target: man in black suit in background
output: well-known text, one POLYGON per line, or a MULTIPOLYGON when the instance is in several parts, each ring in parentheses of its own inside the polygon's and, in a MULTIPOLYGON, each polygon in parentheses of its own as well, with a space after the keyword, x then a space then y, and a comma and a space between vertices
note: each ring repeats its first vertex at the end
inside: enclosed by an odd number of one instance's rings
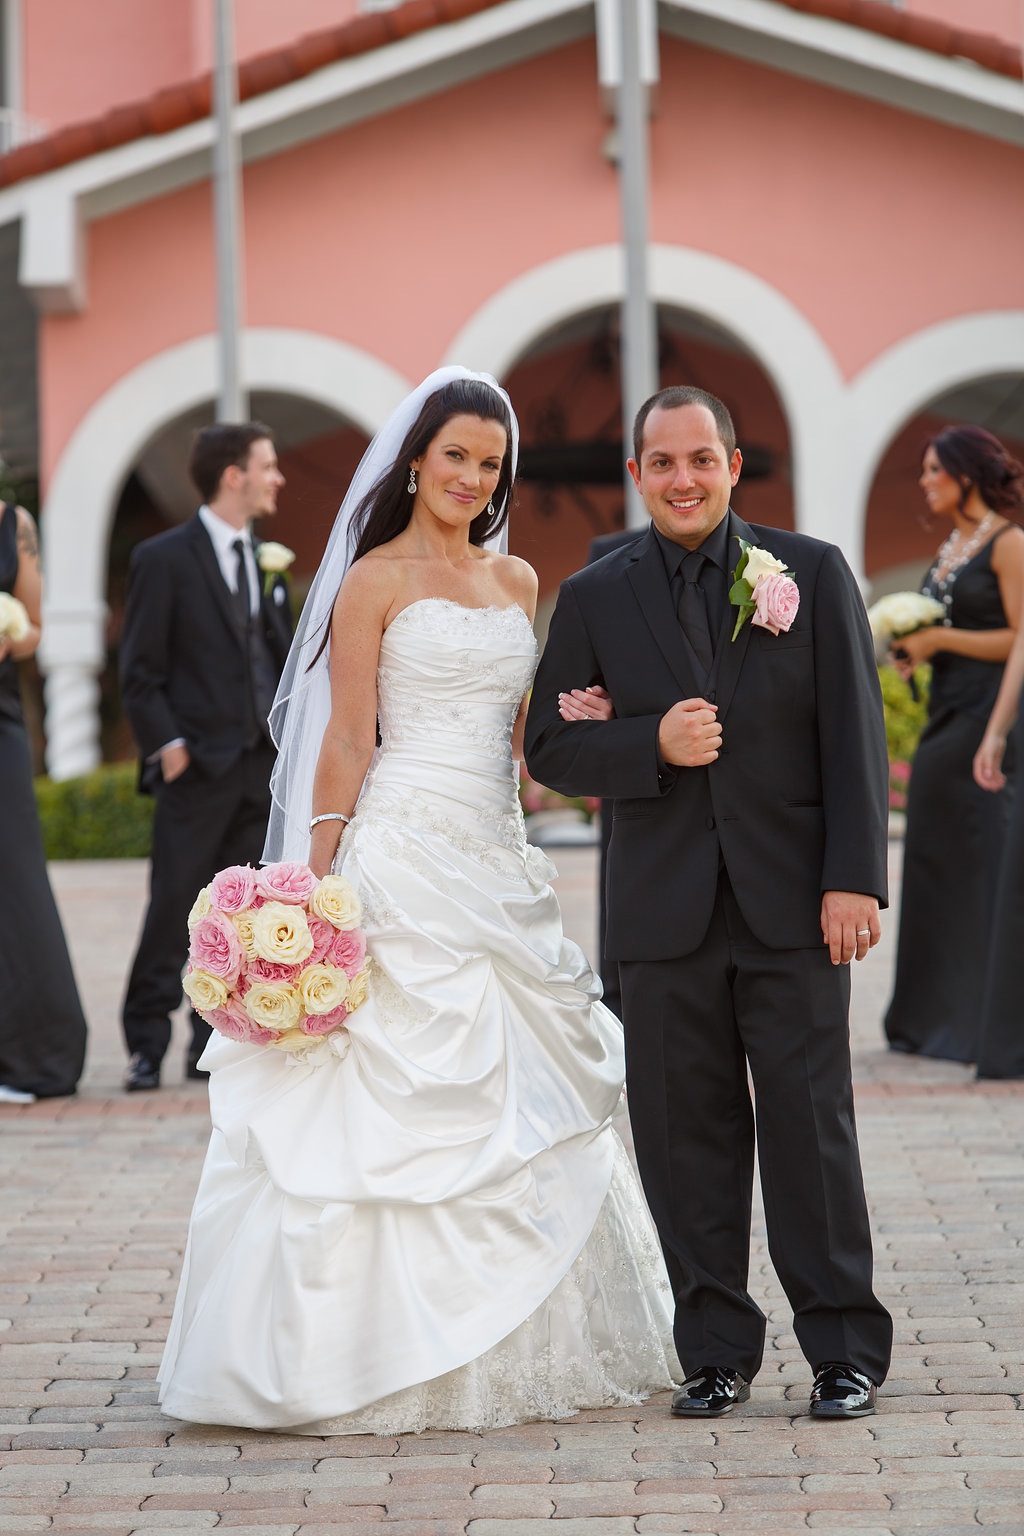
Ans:
POLYGON ((644 536, 570 577, 562 587, 533 694, 525 733, 530 774, 558 791, 615 799, 608 877, 608 948, 620 962, 629 1099, 637 1159, 676 1297, 676 1344, 687 1377, 671 1406, 678 1417, 716 1417, 746 1399, 763 1355, 765 1318, 747 1291, 755 1121, 770 1253, 793 1310, 797 1339, 815 1374, 810 1413, 819 1418, 854 1418, 872 1412, 891 1352, 892 1320, 873 1294, 871 1241, 854 1125, 848 1026, 849 962, 877 942, 886 894, 887 764, 881 703, 872 645, 859 590, 837 547, 790 532, 746 525, 728 506, 742 464, 729 411, 714 396, 688 388, 661 391, 638 412, 630 470, 655 525, 644 536), (788 630, 744 624, 733 638, 732 575, 741 551, 737 537, 762 550, 761 568, 794 571, 800 606, 788 630), (596 684, 608 689, 616 714, 610 721, 560 719, 559 691, 596 684))
MULTIPOLYGON (((187 918, 196 895, 219 868, 261 859, 270 807, 269 779, 275 756, 266 721, 291 641, 291 622, 284 576, 262 576, 251 521, 273 514, 283 482, 269 427, 251 423, 215 425, 198 432, 188 468, 205 503, 187 523, 142 542, 132 554, 122 642, 120 671, 123 703, 141 755, 140 789, 156 796, 149 904, 123 1004, 123 1026, 130 1059, 124 1087, 129 1091, 159 1088, 161 1062, 171 1039, 170 1015, 182 998, 181 975, 188 948, 187 918)), ((196 1065, 211 1030, 193 1010, 185 1075, 205 1076, 196 1065)))

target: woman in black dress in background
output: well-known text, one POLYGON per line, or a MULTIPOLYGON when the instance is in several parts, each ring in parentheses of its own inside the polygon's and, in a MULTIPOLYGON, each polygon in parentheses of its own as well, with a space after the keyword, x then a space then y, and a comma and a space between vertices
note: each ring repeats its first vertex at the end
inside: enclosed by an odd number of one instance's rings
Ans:
MULTIPOLYGON (((1024 1009, 1020 981, 1020 965, 1024 947, 1024 796, 1018 791, 1013 800, 998 883, 987 983, 982 1011, 976 1076, 987 1079, 1024 1078, 1024 1009)), ((1018 761, 1022 744, 1022 725, 1017 720, 1024 675, 1024 625, 1019 625, 996 701, 974 761, 974 777, 983 790, 999 794, 1007 783, 1004 767, 1008 741, 1013 731, 1018 761)))
POLYGON ((0 636, 0 843, 3 877, 0 881, 0 1103, 28 1103, 34 1098, 74 1094, 84 1063, 86 1027, 65 940, 49 883, 33 790, 30 751, 22 716, 17 662, 34 654, 40 639, 41 578, 35 524, 25 510, 0 503, 0 591, 14 595, 25 607, 29 620, 28 633, 16 643, 0 636))
POLYGON ((995 890, 1009 807, 1009 789, 986 795, 973 778, 972 763, 997 695, 1005 662, 1013 642, 1024 589, 1024 533, 1004 516, 1022 509, 1020 468, 994 436, 977 427, 949 427, 930 442, 924 453, 920 482, 931 512, 954 523, 921 588, 945 604, 946 620, 900 640, 894 659, 905 677, 924 661, 932 664, 928 722, 914 758, 908 798, 901 913, 894 993, 884 1022, 892 1049, 963 1062, 977 1061, 980 1015, 995 908, 995 890))

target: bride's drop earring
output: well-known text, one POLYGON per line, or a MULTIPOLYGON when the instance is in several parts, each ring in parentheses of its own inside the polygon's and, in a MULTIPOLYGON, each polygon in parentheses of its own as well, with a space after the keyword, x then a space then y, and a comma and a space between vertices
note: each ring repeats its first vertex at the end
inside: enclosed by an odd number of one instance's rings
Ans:
POLYGON ((489 500, 485 510, 488 515, 492 517, 495 515, 495 510, 493 504, 493 500, 489 500))
POLYGON ((417 489, 416 472, 415 468, 410 466, 409 474, 408 491, 409 495, 415 495, 417 489))

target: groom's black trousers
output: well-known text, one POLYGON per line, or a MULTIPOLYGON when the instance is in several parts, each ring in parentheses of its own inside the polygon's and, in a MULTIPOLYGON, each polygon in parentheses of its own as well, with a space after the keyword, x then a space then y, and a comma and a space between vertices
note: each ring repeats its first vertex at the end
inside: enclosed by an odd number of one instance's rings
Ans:
POLYGON ((723 868, 710 928, 696 952, 660 962, 621 962, 629 1106, 637 1159, 676 1298, 676 1347, 686 1374, 708 1364, 735 1368, 749 1381, 761 1366, 766 1320, 747 1290, 755 1129, 770 1256, 793 1310, 796 1338, 813 1369, 830 1360, 851 1364, 880 1384, 888 1369, 892 1337, 892 1319, 873 1295, 871 1241, 854 1123, 848 1025, 849 967, 831 965, 827 947, 782 951, 765 948, 746 926, 723 868), (747 1066, 755 1089, 752 1109, 747 1066))
MULTIPOLYGON (((182 973, 188 950, 187 918, 198 892, 221 869, 234 864, 258 864, 263 852, 270 808, 269 778, 277 754, 268 743, 245 750, 228 773, 212 777, 194 763, 176 780, 155 785, 156 811, 154 821, 149 903, 126 991, 122 1017, 127 1049, 160 1063, 172 1037, 170 1016, 182 1000, 182 973)), ((194 1011, 190 1015, 192 1029, 191 1056, 199 1053, 212 1031, 194 1011)))

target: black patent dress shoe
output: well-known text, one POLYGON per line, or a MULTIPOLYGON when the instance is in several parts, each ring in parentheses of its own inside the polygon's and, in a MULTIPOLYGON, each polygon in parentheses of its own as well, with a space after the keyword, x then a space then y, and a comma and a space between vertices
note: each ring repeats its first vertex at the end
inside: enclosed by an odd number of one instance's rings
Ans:
POLYGON ((209 1072, 199 1066, 199 1061, 202 1051, 195 1054, 190 1053, 186 1060, 186 1079, 193 1080, 204 1080, 209 1078, 209 1072))
POLYGON ((131 1056, 124 1081, 124 1090, 129 1092, 158 1089, 160 1085, 160 1064, 137 1051, 131 1056))
POLYGON ((876 1385, 864 1374, 843 1362, 826 1362, 817 1369, 810 1399, 810 1416, 820 1419, 852 1419, 873 1414, 876 1410, 876 1385))
POLYGON ((750 1384, 734 1369, 726 1367, 702 1366, 689 1376, 673 1396, 671 1410, 673 1416, 688 1418, 718 1417, 730 1412, 737 1404, 747 1401, 750 1395, 750 1384))

